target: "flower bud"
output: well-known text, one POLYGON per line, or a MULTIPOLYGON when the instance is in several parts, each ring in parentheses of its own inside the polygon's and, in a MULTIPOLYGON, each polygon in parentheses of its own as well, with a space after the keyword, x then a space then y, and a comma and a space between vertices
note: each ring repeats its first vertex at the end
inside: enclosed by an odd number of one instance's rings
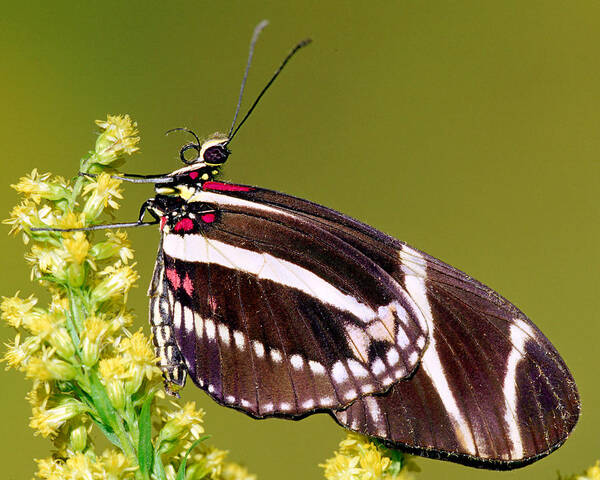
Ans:
POLYGON ((56 435, 58 429, 68 420, 86 411, 86 407, 81 403, 74 399, 65 396, 55 407, 48 409, 41 407, 34 407, 30 423, 30 427, 38 431, 44 437, 52 436, 56 435))
POLYGON ((134 137, 137 133, 137 123, 131 121, 129 115, 121 116, 116 116, 108 115, 107 121, 95 121, 104 131, 97 139, 93 156, 93 162, 103 165, 108 165, 120 159, 123 154, 130 155, 140 149, 136 146, 139 141, 139 137, 134 137))
POLYGON ((71 193, 65 185, 59 185, 65 180, 59 179, 53 182, 46 182, 50 177, 49 173, 39 175, 35 168, 30 175, 21 178, 18 184, 10 186, 17 191, 29 197, 34 203, 39 204, 42 198, 53 201, 69 198, 71 193))
POLYGON ((129 367, 124 358, 118 356, 113 358, 102 359, 99 363, 99 371, 106 388, 109 398, 114 407, 118 409, 123 409, 126 402, 126 396, 123 381, 128 375, 129 367))
POLYGON ((106 383, 106 388, 108 396, 112 404, 117 410, 121 410, 125 407, 126 399, 126 395, 123 383, 123 381, 119 380, 111 380, 106 383))
POLYGON ((77 370, 70 364, 64 361, 53 358, 43 358, 49 356, 45 354, 41 357, 32 357, 25 368, 27 377, 40 380, 72 380, 77 374, 77 370))
POLYGON ((72 340, 67 330, 63 327, 55 327, 48 337, 49 343, 55 348, 57 353, 64 359, 68 359, 72 358, 75 352, 75 348, 73 344, 72 340))
POLYGON ((174 441, 183 439, 190 435, 194 440, 199 438, 204 431, 203 424, 204 411, 200 409, 196 410, 194 402, 188 402, 181 408, 177 410, 165 412, 165 423, 159 434, 157 441, 159 445, 162 442, 169 443, 174 441))
POLYGON ((93 221, 107 208, 118 209, 119 207, 116 199, 123 199, 120 188, 121 180, 111 178, 107 173, 100 173, 96 178, 96 180, 91 182, 84 187, 83 194, 84 196, 89 194, 88 198, 84 206, 83 211, 85 218, 89 221, 93 221))
POLYGON ((86 275, 85 268, 80 264, 70 264, 67 269, 67 280, 69 284, 72 288, 78 288, 82 286, 85 280, 86 275))
POLYGON ((8 345, 6 352, 2 360, 6 362, 8 366, 7 368, 14 368, 21 371, 25 369, 32 355, 39 351, 41 345, 41 341, 39 337, 33 336, 27 337, 23 343, 20 343, 20 335, 17 335, 13 343, 8 345))
POLYGON ((125 233, 123 232, 109 232, 107 235, 109 239, 108 241, 97 243, 90 250, 90 255, 97 260, 104 260, 113 257, 120 257, 121 261, 126 264, 129 260, 133 258, 133 251, 130 246, 130 244, 125 233))
POLYGON ((20 298, 18 292, 14 297, 2 297, 2 301, 0 304, 0 310, 2 318, 11 326, 15 328, 19 328, 23 322, 31 319, 31 317, 37 315, 33 310, 38 300, 32 295, 25 299, 20 298))
POLYGON ((129 290, 138 279, 138 275, 131 266, 121 266, 119 261, 115 266, 108 267, 99 274, 105 278, 96 286, 92 293, 92 300, 99 303, 107 300, 112 297, 120 295, 125 296, 129 290))
POLYGON ((87 446, 87 429, 85 425, 81 424, 70 430, 69 443, 71 449, 76 452, 80 452, 84 451, 87 446))

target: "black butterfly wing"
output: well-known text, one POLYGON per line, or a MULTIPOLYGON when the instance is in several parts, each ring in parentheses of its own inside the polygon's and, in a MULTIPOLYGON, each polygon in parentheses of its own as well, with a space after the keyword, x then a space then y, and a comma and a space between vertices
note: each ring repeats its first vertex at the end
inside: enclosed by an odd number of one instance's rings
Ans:
POLYGON ((301 216, 275 209, 267 210, 258 204, 230 205, 212 203, 218 209, 218 219, 195 233, 165 232, 151 294, 152 325, 159 325, 162 348, 175 348, 175 363, 182 361, 193 380, 220 403, 240 409, 256 417, 276 415, 297 416, 321 409, 343 407, 365 394, 385 391, 396 381, 411 374, 417 365, 427 338, 427 323, 417 305, 388 273, 361 252, 337 236, 301 216))
POLYGON ((420 366, 413 377, 398 382, 388 394, 362 397, 345 410, 333 413, 338 422, 350 429, 385 440, 419 454, 490 468, 515 468, 529 463, 549 453, 563 443, 577 422, 580 408, 578 393, 573 379, 562 359, 553 346, 529 319, 513 305, 492 290, 451 266, 348 217, 316 204, 268 190, 254 189, 247 192, 205 192, 203 199, 221 204, 253 202, 272 208, 292 211, 340 238, 372 260, 400 284, 426 318, 429 326, 428 344, 420 366))

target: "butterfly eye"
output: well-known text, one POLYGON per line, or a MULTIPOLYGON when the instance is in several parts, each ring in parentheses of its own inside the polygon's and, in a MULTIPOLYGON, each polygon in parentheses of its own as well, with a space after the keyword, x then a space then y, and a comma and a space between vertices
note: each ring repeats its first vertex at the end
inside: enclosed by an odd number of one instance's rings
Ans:
POLYGON ((198 144, 192 143, 188 143, 181 148, 180 153, 180 158, 182 162, 189 165, 195 163, 198 159, 200 155, 200 148, 198 144), (188 151, 193 150, 193 153, 188 151))
POLYGON ((227 159, 230 153, 227 148, 221 145, 217 145, 207 148, 203 155, 203 159, 206 164, 213 165, 220 165, 224 163, 227 159))

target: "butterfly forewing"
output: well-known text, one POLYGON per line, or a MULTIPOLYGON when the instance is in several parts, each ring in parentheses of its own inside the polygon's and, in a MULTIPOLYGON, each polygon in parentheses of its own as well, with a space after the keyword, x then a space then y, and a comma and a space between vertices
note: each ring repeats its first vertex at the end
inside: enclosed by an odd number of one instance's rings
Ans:
MULTIPOLYGON (((241 409, 254 416, 283 415, 300 415, 320 409, 344 407, 363 395, 387 390, 393 382, 410 375, 416 367, 426 343, 427 325, 417 304, 388 273, 367 256, 333 232, 292 212, 249 203, 235 205, 213 204, 219 211, 218 220, 197 233, 164 233, 161 252, 163 268, 162 285, 154 289, 164 291, 166 318, 171 320, 173 336, 188 372, 195 382, 221 403, 241 409)), ((155 307, 152 311, 161 316, 162 309, 155 307)))

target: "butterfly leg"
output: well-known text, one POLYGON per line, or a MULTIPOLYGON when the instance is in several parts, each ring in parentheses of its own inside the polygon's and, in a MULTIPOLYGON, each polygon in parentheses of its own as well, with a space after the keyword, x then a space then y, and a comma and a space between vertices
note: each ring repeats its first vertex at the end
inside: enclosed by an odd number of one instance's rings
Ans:
POLYGON ((86 227, 68 228, 44 227, 35 227, 31 228, 31 232, 66 232, 89 231, 122 228, 138 227, 154 225, 158 224, 160 220, 159 214, 152 208, 154 204, 151 199, 142 204, 137 222, 116 223, 99 225, 94 225, 86 227), (146 212, 150 214, 153 220, 147 221, 143 220, 146 212))
MULTIPOLYGON (((111 175, 111 178, 131 183, 151 183, 155 184, 160 183, 171 183, 174 181, 173 177, 167 175, 167 174, 152 175, 148 175, 130 174, 124 173, 120 175, 111 175)), ((82 172, 79 172, 78 175, 87 177, 91 178, 95 178, 99 175, 82 172)))

